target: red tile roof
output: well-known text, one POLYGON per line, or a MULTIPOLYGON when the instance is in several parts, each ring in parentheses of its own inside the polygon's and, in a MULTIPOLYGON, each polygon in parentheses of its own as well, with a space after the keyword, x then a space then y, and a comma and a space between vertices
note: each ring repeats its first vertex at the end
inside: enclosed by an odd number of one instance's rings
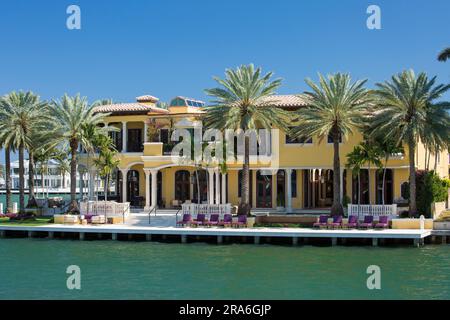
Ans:
POLYGON ((122 103, 106 105, 99 106, 94 108, 94 113, 140 113, 147 114, 148 112, 163 113, 169 113, 168 110, 135 102, 136 103, 122 103))

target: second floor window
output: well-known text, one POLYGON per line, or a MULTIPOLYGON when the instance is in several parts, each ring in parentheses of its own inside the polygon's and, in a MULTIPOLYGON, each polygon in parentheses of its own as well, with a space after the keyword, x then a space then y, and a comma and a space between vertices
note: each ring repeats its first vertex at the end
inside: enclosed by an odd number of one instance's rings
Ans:
POLYGON ((312 139, 311 137, 307 138, 303 137, 299 137, 295 138, 290 136, 286 134, 285 144, 312 144, 312 139))

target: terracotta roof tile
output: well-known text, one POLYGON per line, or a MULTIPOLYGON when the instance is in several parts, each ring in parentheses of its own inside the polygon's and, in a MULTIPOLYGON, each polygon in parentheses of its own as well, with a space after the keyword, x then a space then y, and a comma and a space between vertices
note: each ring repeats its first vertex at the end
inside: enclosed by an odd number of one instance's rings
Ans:
POLYGON ((302 107, 307 105, 305 97, 299 94, 300 95, 275 95, 262 99, 261 105, 265 105, 279 107, 302 107))
POLYGON ((99 113, 120 113, 129 112, 133 113, 134 112, 142 112, 149 113, 147 112, 164 113, 168 113, 168 110, 160 108, 153 106, 146 105, 141 103, 120 103, 118 104, 103 105, 94 108, 94 112, 99 113))
POLYGON ((136 101, 139 102, 156 102, 160 100, 158 98, 151 95, 144 95, 136 97, 136 101))

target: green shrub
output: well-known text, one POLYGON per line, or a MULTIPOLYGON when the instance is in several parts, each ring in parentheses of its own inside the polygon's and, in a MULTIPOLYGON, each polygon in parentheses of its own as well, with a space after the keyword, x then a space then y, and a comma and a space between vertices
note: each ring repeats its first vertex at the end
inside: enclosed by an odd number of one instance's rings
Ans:
POLYGON ((418 212, 428 218, 431 217, 431 206, 433 202, 438 202, 445 201, 448 195, 448 190, 450 187, 450 181, 447 179, 442 179, 433 171, 418 171, 416 180, 417 192, 417 204, 418 212))

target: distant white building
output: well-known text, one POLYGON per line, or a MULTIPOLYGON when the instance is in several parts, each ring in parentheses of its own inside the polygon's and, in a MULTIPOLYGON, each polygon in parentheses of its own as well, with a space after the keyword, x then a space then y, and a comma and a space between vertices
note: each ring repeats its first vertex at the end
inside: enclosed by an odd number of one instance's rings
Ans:
MULTIPOLYGON (((45 169, 44 167, 44 176, 41 175, 41 168, 39 163, 35 164, 34 180, 35 192, 39 197, 39 194, 70 193, 70 172, 65 172, 63 175, 56 160, 49 160, 45 169)), ((84 166, 80 166, 79 169, 84 169, 83 180, 80 179, 80 173, 77 169, 76 177, 77 181, 76 190, 77 194, 82 190, 83 196, 88 196, 90 187, 89 184, 90 179, 93 183, 92 188, 92 192, 95 197, 99 193, 103 193, 103 179, 96 173, 92 180, 91 180, 87 171, 84 166)), ((14 193, 18 192, 19 186, 19 160, 11 162, 11 178, 12 190, 14 193)), ((24 160, 24 169, 25 173, 24 178, 24 187, 27 194, 29 187, 28 174, 29 160, 24 160)), ((116 190, 115 186, 115 182, 112 178, 109 190, 110 194, 114 195, 116 190)), ((0 183, 2 193, 4 192, 5 182, 0 179, 0 183)))
MULTIPOLYGON (((70 174, 71 173, 67 172, 63 175, 60 170, 58 164, 55 160, 49 160, 47 164, 48 171, 44 169, 44 174, 42 178, 41 169, 39 164, 35 165, 34 183, 36 188, 42 188, 42 180, 43 177, 44 184, 45 189, 57 189, 61 190, 70 188, 70 174)), ((12 189, 19 189, 19 160, 11 162, 11 173, 12 189)), ((28 173, 29 161, 25 159, 24 163, 25 177, 25 181, 24 185, 25 189, 29 189, 28 173)), ((77 180, 79 177, 77 173, 77 180)))

